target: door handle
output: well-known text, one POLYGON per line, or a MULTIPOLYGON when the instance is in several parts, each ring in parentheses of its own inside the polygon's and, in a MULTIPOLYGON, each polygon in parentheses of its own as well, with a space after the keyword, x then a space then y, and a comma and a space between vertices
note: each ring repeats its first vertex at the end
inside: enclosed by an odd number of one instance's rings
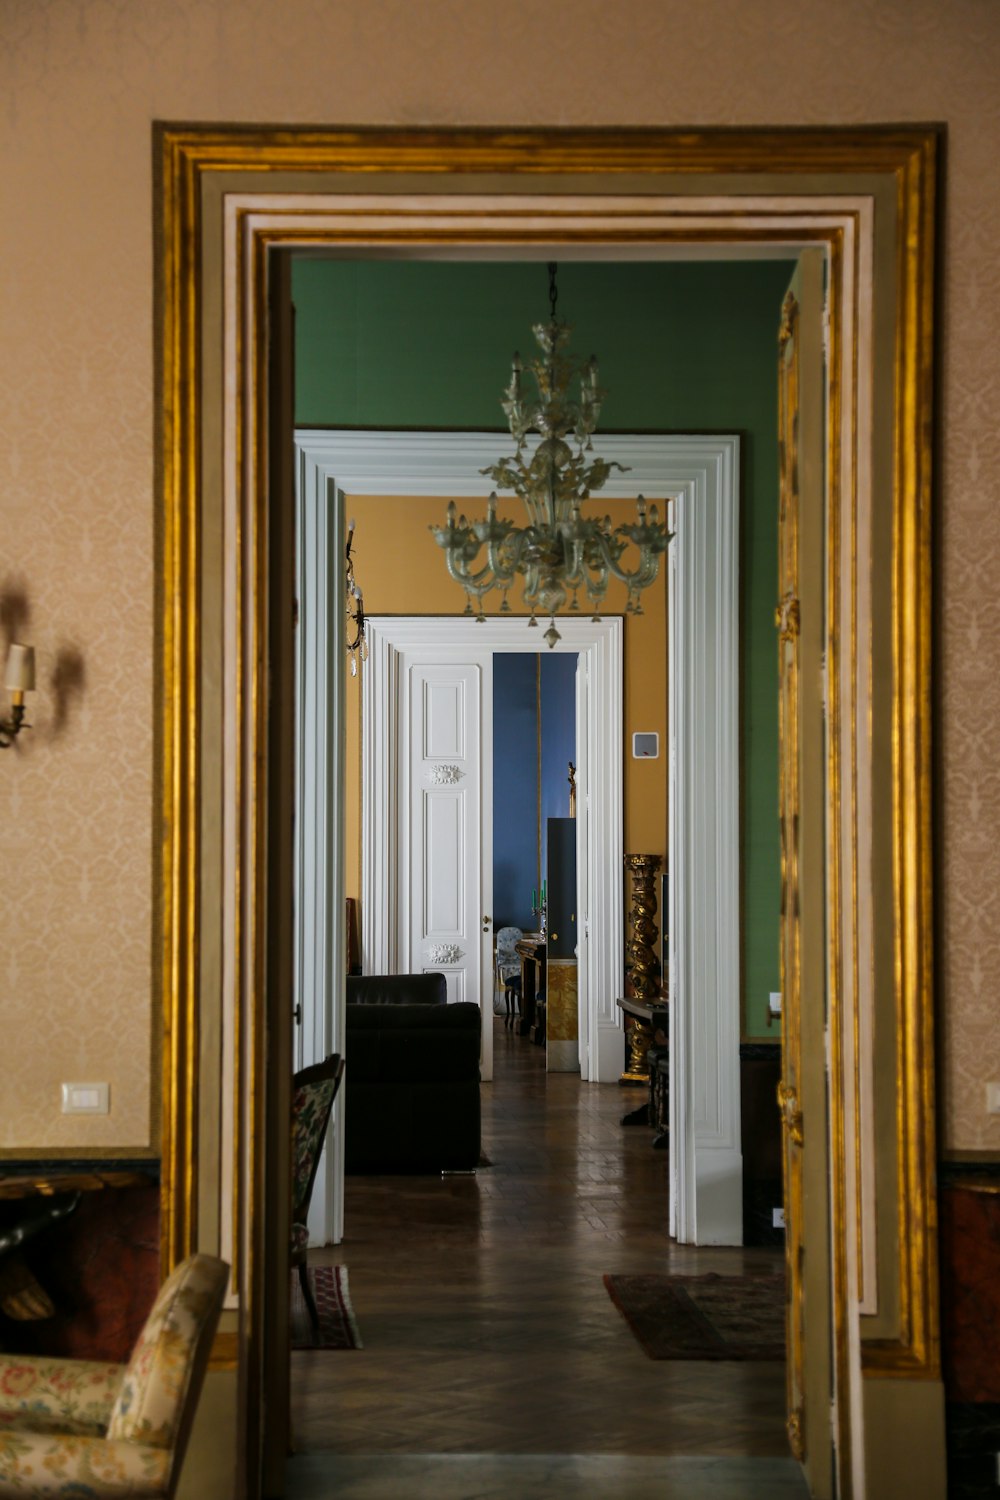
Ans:
POLYGON ((482 919, 482 930, 484 933, 490 931, 490 925, 492 920, 490 916, 484 915, 482 919))

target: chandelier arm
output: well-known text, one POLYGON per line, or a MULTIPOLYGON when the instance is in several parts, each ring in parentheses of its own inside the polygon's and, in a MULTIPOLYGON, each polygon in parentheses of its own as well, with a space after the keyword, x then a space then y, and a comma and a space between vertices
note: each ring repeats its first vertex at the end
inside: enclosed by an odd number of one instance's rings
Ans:
POLYGON ((464 547, 445 545, 446 562, 450 576, 469 593, 475 593, 478 597, 490 591, 495 583, 488 565, 477 572, 471 571, 469 564, 475 561, 481 548, 477 546, 470 556, 467 543, 464 547))
POLYGON ((641 553, 639 564, 633 572, 624 568, 613 558, 609 557, 609 568, 612 574, 632 590, 641 590, 649 586, 658 577, 659 567, 659 554, 665 549, 659 548, 645 559, 641 553))

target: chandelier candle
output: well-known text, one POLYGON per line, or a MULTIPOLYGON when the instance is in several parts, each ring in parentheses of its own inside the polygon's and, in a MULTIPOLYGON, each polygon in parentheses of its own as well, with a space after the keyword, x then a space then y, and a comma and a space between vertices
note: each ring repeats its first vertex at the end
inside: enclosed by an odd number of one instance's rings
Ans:
POLYGON ((556 264, 549 263, 550 320, 532 328, 542 354, 528 363, 535 393, 529 400, 524 393, 524 366, 516 352, 502 405, 516 446, 514 455, 480 471, 490 476, 498 489, 514 491, 526 506, 529 524, 523 528, 497 516, 496 490, 489 497, 485 521, 470 521, 449 503, 446 526, 430 528, 445 553, 449 574, 467 591, 466 613, 484 621, 483 597, 496 587, 501 591, 500 612, 510 612, 507 594, 519 575, 523 581, 523 598, 531 613, 530 626, 537 627, 536 612, 552 617, 544 638, 552 648, 560 638, 554 616, 568 603, 571 611, 579 610, 577 594, 583 588, 596 620, 611 577, 621 580, 628 589, 626 612, 642 614, 639 596, 658 576, 659 560, 670 539, 655 504, 648 511, 644 497, 637 497, 637 521, 611 529, 611 518, 584 519, 580 509, 591 493, 603 487, 613 468, 626 473, 626 466, 588 457, 605 392, 599 387, 597 361, 593 356, 578 367, 566 352, 572 328, 556 318, 556 264), (630 542, 638 551, 636 566, 630 570, 621 560, 630 542), (570 382, 579 375, 579 400, 569 399, 570 382))

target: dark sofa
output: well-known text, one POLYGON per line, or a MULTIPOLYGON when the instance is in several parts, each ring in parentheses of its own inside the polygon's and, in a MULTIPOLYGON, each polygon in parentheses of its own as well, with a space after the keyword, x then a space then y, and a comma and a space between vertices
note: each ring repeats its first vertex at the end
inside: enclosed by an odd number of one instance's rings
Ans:
POLYGON ((446 980, 442 974, 349 977, 347 981, 346 1033, 347 1083, 345 1110, 345 1163, 347 1173, 402 1173, 476 1169, 480 1154, 480 1074, 481 1019, 478 1006, 470 1003, 447 1004, 446 980))

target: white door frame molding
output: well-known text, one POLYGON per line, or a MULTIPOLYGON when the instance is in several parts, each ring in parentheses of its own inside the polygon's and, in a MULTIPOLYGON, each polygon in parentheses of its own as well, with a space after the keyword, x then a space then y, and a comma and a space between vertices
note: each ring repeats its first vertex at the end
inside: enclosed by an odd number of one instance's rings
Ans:
MULTIPOLYGON (((944 1476, 943 1395, 940 1375, 935 1172, 931 705, 931 572, 935 209, 941 130, 924 126, 796 130, 348 131, 156 124, 157 204, 164 231, 157 239, 159 601, 156 826, 162 845, 154 939, 163 1017, 162 1262, 169 1269, 197 1248, 231 1259, 239 1317, 238 1445, 248 1496, 280 1488, 287 1386, 283 1346, 287 1297, 287 1035, 282 1023, 292 965, 286 934, 272 922, 269 852, 258 835, 275 807, 267 716, 272 412, 268 339, 278 257, 302 247, 382 257, 662 259, 703 254, 772 254, 776 243, 825 245, 829 256, 831 358, 841 400, 827 422, 826 636, 830 671, 828 881, 816 901, 828 950, 830 1239, 847 1263, 831 1280, 837 1481, 862 1500, 868 1477, 899 1468, 944 1476), (851 962, 863 938, 859 910, 885 903, 884 982, 875 986, 876 1020, 892 1043, 874 1063, 898 1149, 877 1178, 881 1338, 862 1338, 855 1259, 862 1212, 849 1177, 864 1132, 851 1086, 864 1040, 851 962), (857 774, 859 705, 854 686, 878 665, 854 592, 866 576, 884 603, 894 671, 871 676, 880 725, 868 790, 857 774), (856 820, 877 816, 886 841, 878 868, 861 863, 856 820), (880 1420, 886 1389, 907 1417, 891 1430, 880 1420), (880 1444, 865 1443, 865 1421, 879 1428, 880 1444)), ((808 1401, 803 1414, 816 1437, 805 1456, 811 1482, 827 1483, 826 1404, 808 1401)))
POLYGON ((670 1011, 671 1228, 682 1243, 742 1245, 742 1173, 740 1079, 739 683, 739 438, 714 438, 715 452, 669 509, 673 534, 668 561, 668 709, 670 748, 669 888, 668 961, 672 1001, 670 1011))
MULTIPOLYGON (((372 972, 395 972, 399 961, 398 936, 400 929, 397 886, 392 874, 399 862, 400 780, 397 771, 403 695, 400 688, 410 661, 483 660, 498 652, 539 652, 539 633, 529 629, 525 618, 420 617, 368 617, 369 648, 362 716, 362 947, 364 968, 372 972)), ((559 619, 562 638, 555 651, 588 655, 601 711, 591 717, 589 769, 591 805, 600 804, 601 818, 593 820, 588 869, 591 911, 607 913, 607 921, 590 923, 592 940, 587 949, 589 1010, 585 1018, 591 1063, 588 1081, 614 1082, 622 1066, 622 1034, 614 1001, 621 990, 624 962, 622 883, 622 620, 615 615, 598 621, 559 619)), ((484 735, 482 754, 492 756, 492 745, 484 735)))
MULTIPOLYGON (((296 1069, 321 1061, 332 1052, 345 1053, 344 975, 346 971, 343 864, 345 584, 342 557, 343 496, 299 450, 296 454, 296 590, 299 624, 296 634, 296 688, 295 882, 294 901, 295 939, 294 997, 301 1009, 295 1039, 296 1069)), ((335 1102, 324 1151, 313 1189, 308 1222, 310 1245, 338 1244, 343 1237, 344 1089, 335 1102)))
MULTIPOLYGON (((672 1191, 684 1240, 709 1232, 738 1240, 742 1221, 731 1210, 741 1199, 739 1140, 738 524, 739 439, 731 435, 602 434, 594 447, 601 456, 630 464, 627 475, 614 471, 602 494, 630 499, 637 491, 674 499, 679 531, 688 539, 684 564, 688 581, 674 628, 690 663, 688 686, 714 684, 719 713, 711 732, 696 722, 677 784, 678 808, 699 791, 699 834, 713 811, 706 789, 714 785, 719 820, 711 844, 704 838, 671 833, 685 878, 671 880, 675 910, 671 944, 680 932, 691 933, 681 964, 673 957, 676 1037, 672 1098, 686 1101, 672 1123, 678 1148, 671 1152, 672 1191), (712 1180, 729 1209, 708 1210, 708 1181, 712 1180), (710 596, 721 613, 710 620, 701 610, 710 596), (701 1139, 700 1172, 694 1167, 695 1133, 701 1139), (712 958, 695 963, 696 941, 712 958), (686 522, 700 508, 706 518, 686 522)), ((497 433, 360 432, 301 429, 295 434, 300 465, 345 494, 485 497, 491 485, 478 471, 495 459, 497 433)), ((390 973, 394 967, 395 894, 389 874, 397 865, 395 810, 382 768, 395 763, 392 721, 398 702, 402 621, 370 621, 367 691, 363 695, 362 775, 363 799, 362 943, 365 969, 390 973)), ((624 931, 621 800, 590 797, 590 911, 608 913, 609 920, 591 923, 581 1053, 584 1078, 607 1082, 617 1080, 622 1064, 621 1032, 614 1000, 622 989, 624 931)), ((622 783, 621 634, 616 643, 591 641, 589 781, 595 791, 622 783)), ((467 630, 470 646, 507 650, 538 650, 520 620, 422 619, 412 622, 428 642, 456 643, 456 630, 467 630)), ((696 701, 688 695, 679 699, 671 714, 691 713, 696 701)), ((573 650, 566 620, 559 649, 573 650)))

